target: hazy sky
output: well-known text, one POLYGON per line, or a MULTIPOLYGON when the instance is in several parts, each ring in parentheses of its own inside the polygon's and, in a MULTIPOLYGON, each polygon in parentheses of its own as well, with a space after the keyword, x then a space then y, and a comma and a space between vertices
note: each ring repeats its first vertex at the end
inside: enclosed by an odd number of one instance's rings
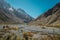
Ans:
POLYGON ((60 0, 5 0, 15 8, 17 9, 20 8, 24 10, 31 16, 35 18, 37 17, 48 10, 49 9, 53 7, 56 3, 60 2, 60 0))

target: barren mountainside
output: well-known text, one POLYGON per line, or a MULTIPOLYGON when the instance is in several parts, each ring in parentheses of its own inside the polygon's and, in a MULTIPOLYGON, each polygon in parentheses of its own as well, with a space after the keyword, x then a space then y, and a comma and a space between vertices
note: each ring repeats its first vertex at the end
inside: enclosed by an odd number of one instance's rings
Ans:
POLYGON ((42 25, 46 25, 55 26, 59 26, 60 24, 60 3, 57 3, 54 7, 50 9, 46 12, 44 13, 35 20, 29 23, 32 23, 30 24, 42 25))
POLYGON ((22 9, 19 8, 19 10, 17 10, 10 5, 9 3, 5 2, 5 0, 0 0, 0 23, 27 23, 31 21, 32 20, 34 19, 29 15, 22 9))

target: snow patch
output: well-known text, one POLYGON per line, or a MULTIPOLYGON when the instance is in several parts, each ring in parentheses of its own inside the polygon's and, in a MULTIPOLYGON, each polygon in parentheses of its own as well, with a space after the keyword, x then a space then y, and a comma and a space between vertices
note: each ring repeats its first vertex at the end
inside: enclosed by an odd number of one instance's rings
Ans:
POLYGON ((13 11, 13 9, 11 8, 8 9, 11 11, 13 11))

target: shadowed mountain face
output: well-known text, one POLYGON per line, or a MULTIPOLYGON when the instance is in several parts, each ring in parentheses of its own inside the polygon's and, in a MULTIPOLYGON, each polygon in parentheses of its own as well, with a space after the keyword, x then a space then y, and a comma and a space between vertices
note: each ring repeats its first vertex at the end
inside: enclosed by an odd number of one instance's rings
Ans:
POLYGON ((31 21, 32 19, 33 21, 33 18, 27 14, 24 10, 20 9, 17 10, 12 7, 10 7, 12 6, 3 0, 0 0, 0 23, 26 23, 31 21))
POLYGON ((19 8, 18 10, 17 8, 18 13, 16 13, 16 16, 24 20, 24 22, 28 23, 29 22, 34 19, 35 18, 33 18, 29 15, 23 10, 19 8))
MULTIPOLYGON (((57 25, 57 24, 60 24, 60 3, 57 3, 55 6, 37 18, 38 18, 32 22, 32 24, 38 24, 38 25, 57 25)), ((30 23, 31 23, 31 22, 30 23)))

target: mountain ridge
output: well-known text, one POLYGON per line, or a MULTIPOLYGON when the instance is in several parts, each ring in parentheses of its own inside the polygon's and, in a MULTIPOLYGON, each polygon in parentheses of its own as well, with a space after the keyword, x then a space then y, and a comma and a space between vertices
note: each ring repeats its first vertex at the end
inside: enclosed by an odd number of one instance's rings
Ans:
POLYGON ((21 12, 18 12, 19 11, 12 7, 9 3, 7 3, 5 0, 0 0, 0 23, 27 23, 34 19, 31 16, 28 16, 28 14, 23 9, 20 9, 21 12), (25 15, 22 15, 22 14, 25 14, 25 15), (25 17, 28 16, 28 18, 25 17), (25 22, 26 19, 26 22, 25 22), (23 13, 21 14, 21 13, 23 13), (26 14, 27 14, 27 15, 26 14), (24 19, 25 19, 25 20, 24 19))
POLYGON ((53 7, 46 12, 40 16, 35 20, 30 22, 29 25, 31 23, 32 24, 39 25, 43 25, 48 26, 46 25, 51 26, 59 26, 60 28, 60 2, 58 3, 53 7))

